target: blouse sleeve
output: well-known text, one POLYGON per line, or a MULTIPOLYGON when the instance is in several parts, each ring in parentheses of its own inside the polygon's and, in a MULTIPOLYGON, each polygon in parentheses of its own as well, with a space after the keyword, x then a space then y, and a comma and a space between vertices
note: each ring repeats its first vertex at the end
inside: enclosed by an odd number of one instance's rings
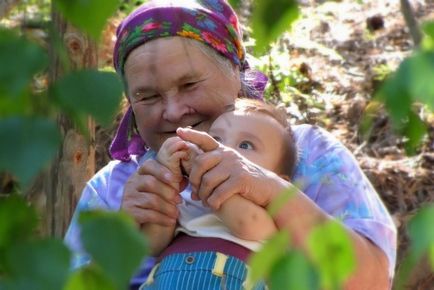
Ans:
POLYGON ((370 240, 384 251, 389 261, 389 275, 393 278, 395 265, 397 244, 396 239, 396 228, 390 215, 374 188, 359 166, 352 153, 329 133, 319 127, 304 125, 295 127, 295 134, 299 151, 299 158, 294 177, 294 183, 299 184, 302 191, 327 213, 342 221, 347 226, 370 240))
POLYGON ((66 244, 72 252, 72 268, 75 269, 87 264, 90 263, 90 258, 83 249, 80 240, 80 230, 78 222, 78 216, 83 211, 94 209, 100 209, 111 210, 108 204, 103 197, 104 195, 99 195, 97 191, 105 193, 106 189, 103 185, 107 183, 101 181, 101 176, 96 176, 86 184, 75 210, 70 224, 66 233, 64 240, 66 244))
MULTIPOLYGON (((128 179, 137 169, 139 165, 145 160, 154 156, 153 152, 149 152, 141 157, 134 158, 128 162, 112 161, 99 171, 86 185, 84 189, 77 205, 70 224, 64 239, 65 244, 69 247, 72 253, 71 269, 76 269, 90 263, 91 261, 90 257, 83 248, 80 240, 80 228, 78 222, 78 216, 83 211, 97 209, 112 211, 119 211, 122 201, 124 186, 128 179)), ((155 262, 153 258, 146 258, 138 271, 131 281, 131 285, 139 285, 143 283, 155 262)))

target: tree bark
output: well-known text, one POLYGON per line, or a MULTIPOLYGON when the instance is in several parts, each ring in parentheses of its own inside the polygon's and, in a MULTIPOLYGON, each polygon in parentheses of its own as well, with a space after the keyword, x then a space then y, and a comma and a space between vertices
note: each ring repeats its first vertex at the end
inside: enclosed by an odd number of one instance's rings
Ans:
POLYGON ((6 16, 13 7, 19 3, 19 0, 1 0, 0 3, 0 19, 1 19, 6 16))
MULTIPOLYGON (((95 173, 95 122, 89 118, 87 128, 89 133, 87 137, 83 136, 69 119, 64 114, 58 113, 57 121, 63 139, 61 148, 49 169, 39 178, 30 191, 31 200, 42 216, 40 234, 58 237, 63 237, 71 220, 75 207, 85 183, 95 173)), ((68 70, 74 70, 97 67, 97 46, 91 39, 64 21, 60 15, 53 12, 52 17, 54 28, 66 49, 68 58, 67 63, 68 70)), ((65 71, 62 61, 53 39, 49 51, 51 61, 50 68, 50 83, 55 82, 65 71)))

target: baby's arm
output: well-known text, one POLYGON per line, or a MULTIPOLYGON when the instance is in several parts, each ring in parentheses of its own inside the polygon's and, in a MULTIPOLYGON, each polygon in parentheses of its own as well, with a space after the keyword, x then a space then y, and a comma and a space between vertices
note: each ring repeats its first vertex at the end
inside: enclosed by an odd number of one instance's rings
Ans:
POLYGON ((277 231, 276 225, 271 217, 264 208, 257 205, 251 201, 239 195, 234 195, 222 204, 221 208, 216 213, 217 215, 229 229, 232 234, 239 238, 247 240, 260 241, 268 238, 277 231))
MULTIPOLYGON (((171 171, 180 180, 182 179, 182 175, 180 167, 180 160, 188 154, 183 149, 185 146, 181 143, 186 143, 177 137, 173 137, 168 139, 165 141, 157 154, 157 160, 171 171)), ((146 236, 159 237, 156 239, 149 239, 150 241, 154 241, 154 243, 150 245, 151 256, 158 256, 170 243, 172 241, 176 224, 172 226, 164 226, 156 224, 146 224, 141 227, 142 232, 146 234, 146 236)), ((177 183, 169 184, 174 188, 179 190, 180 184, 179 182, 177 183)))
MULTIPOLYGON (((239 195, 234 195, 226 201, 216 213, 216 214, 229 229, 233 235, 239 238, 247 240, 260 241, 268 238, 277 231, 277 229, 271 217, 264 208, 261 207, 239 195)), ((190 173, 195 156, 203 152, 195 144, 187 143, 188 149, 188 156, 180 161, 186 173, 190 173)))

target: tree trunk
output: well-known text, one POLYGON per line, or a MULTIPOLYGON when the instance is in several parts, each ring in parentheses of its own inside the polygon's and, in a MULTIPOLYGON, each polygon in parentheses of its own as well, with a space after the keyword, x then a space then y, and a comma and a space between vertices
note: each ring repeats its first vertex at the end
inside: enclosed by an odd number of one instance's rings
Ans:
MULTIPOLYGON (((60 112, 57 118, 59 127, 63 140, 61 148, 49 169, 39 178, 30 191, 30 199, 42 216, 40 234, 45 235, 63 237, 71 219, 75 207, 85 183, 95 173, 95 125, 93 120, 89 119, 87 124, 89 135, 88 137, 83 136, 69 119, 60 112)), ((88 37, 64 21, 60 15, 53 12, 52 17, 53 27, 66 49, 68 57, 66 65, 71 70, 97 67, 97 48, 95 43, 88 37)), ((50 83, 55 82, 64 72, 63 64, 55 43, 55 37, 52 37, 50 48, 50 83)))
POLYGON ((0 19, 1 19, 6 16, 11 9, 20 2, 18 1, 20 0, 1 0, 0 3, 0 19))

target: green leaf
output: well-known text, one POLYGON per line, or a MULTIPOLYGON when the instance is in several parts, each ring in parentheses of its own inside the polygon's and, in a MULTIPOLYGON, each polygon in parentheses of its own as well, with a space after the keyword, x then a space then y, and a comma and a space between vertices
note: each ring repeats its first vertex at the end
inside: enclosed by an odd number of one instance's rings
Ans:
POLYGON ((54 0, 55 7, 62 13, 67 20, 85 32, 89 33, 93 38, 98 39, 106 23, 108 18, 114 14, 120 5, 121 0, 77 0, 73 1, 69 0, 54 0))
POLYGON ((298 185, 286 189, 280 194, 279 194, 277 198, 273 199, 273 200, 268 207, 267 210, 270 215, 271 216, 275 216, 280 210, 288 201, 298 190, 296 186, 298 185))
POLYGON ((102 72, 90 70, 83 70, 67 74, 55 84, 54 92, 58 100, 63 107, 76 113, 83 113, 92 115, 97 121, 104 125, 109 125, 114 120, 114 116, 118 109, 122 94, 123 87, 121 82, 116 74, 112 72, 102 72))
POLYGON ((68 282, 63 290, 117 290, 103 274, 100 269, 94 266, 89 266, 81 268, 73 273, 69 278, 68 282))
POLYGON ((426 125, 424 123, 417 114, 411 111, 408 116, 408 120, 405 124, 402 130, 403 135, 407 137, 408 139, 405 144, 406 153, 409 155, 413 155, 417 153, 417 150, 420 146, 427 131, 426 125))
POLYGON ((419 210, 416 215, 412 218, 408 224, 408 230, 411 242, 409 251, 400 264, 394 283, 394 289, 399 290, 407 289, 406 285, 410 276, 418 263, 424 254, 427 254, 433 270, 434 270, 434 229, 431 222, 434 220, 434 205, 432 204, 419 210))
POLYGON ((6 254, 6 262, 9 272, 8 279, 8 285, 7 289, 21 289, 44 290, 57 290, 62 289, 66 281, 69 272, 70 258, 70 252, 61 240, 47 239, 43 240, 20 242, 12 246, 6 254))
POLYGON ((424 34, 425 34, 422 42, 422 46, 424 50, 429 51, 434 51, 434 21, 430 21, 432 22, 427 22, 422 25, 422 27, 424 34))
POLYGON ((270 288, 274 290, 315 290, 319 289, 319 279, 314 267, 309 261, 305 255, 305 254, 300 251, 292 251, 281 258, 273 267, 269 278, 270 288))
POLYGON ((280 231, 271 237, 263 246, 260 250, 252 255, 249 259, 248 264, 250 265, 251 269, 249 280, 249 284, 253 285, 261 279, 267 278, 272 268, 277 262, 288 250, 290 246, 290 240, 289 233, 285 231, 280 231))
POLYGON ((4 119, 0 119, 0 171, 6 170, 14 175, 21 181, 24 186, 28 185, 29 181, 45 166, 56 153, 60 142, 60 135, 57 128, 56 123, 50 120, 41 118, 19 117, 12 117, 4 119))
POLYGON ((241 1, 239 0, 230 0, 228 1, 233 8, 238 9, 236 8, 240 7, 241 1))
POLYGON ((9 31, 0 30, 0 98, 16 98, 30 88, 30 83, 33 77, 36 73, 40 72, 46 68, 48 64, 48 57, 45 51, 39 46, 20 37, 9 31))
POLYGON ((413 112, 412 105, 415 101, 424 103, 434 109, 434 86, 432 80, 434 77, 434 71, 433 67, 434 61, 433 53, 418 53, 415 56, 408 58, 401 63, 398 69, 384 84, 376 95, 376 99, 385 103, 386 108, 390 115, 394 128, 409 139, 406 144, 406 150, 408 154, 414 154, 421 143, 423 137, 426 133, 426 127, 418 115, 413 112))
POLYGON ((255 6, 252 13, 252 37, 256 40, 255 51, 258 54, 263 53, 271 42, 277 39, 280 34, 289 29, 293 21, 297 19, 299 15, 299 11, 297 1, 293 0, 276 0, 272 1, 266 0, 255 0, 255 6))
POLYGON ((333 221, 324 224, 313 229, 308 240, 308 246, 310 257, 320 272, 322 287, 328 289, 338 289, 355 268, 355 255, 351 240, 343 226, 337 222, 333 221))
POLYGON ((397 71, 388 78, 378 92, 376 96, 377 99, 385 103, 385 105, 390 114, 391 119, 396 126, 400 125, 402 121, 406 119, 411 109, 411 95, 409 91, 411 75, 410 63, 409 59, 405 59, 400 65, 397 71))
POLYGON ((411 253, 417 260, 421 257, 424 252, 431 251, 434 246, 434 229, 433 225, 434 217, 434 205, 430 205, 418 211, 418 212, 411 220, 408 225, 409 233, 411 240, 411 253))
POLYGON ((37 215, 34 209, 30 207, 22 197, 15 195, 0 199, 0 274, 4 266, 4 258, 6 250, 12 245, 18 242, 27 240, 32 234, 37 224, 37 215))
POLYGON ((418 101, 422 103, 427 105, 433 112, 434 110, 434 52, 420 52, 415 55, 409 59, 409 65, 408 69, 410 70, 409 76, 411 76, 410 82, 408 82, 409 86, 409 91, 414 101, 418 101))
POLYGON ((83 212, 78 219, 82 230, 82 241, 85 249, 93 258, 96 263, 100 266, 104 273, 116 287, 116 289, 125 289, 130 279, 135 272, 147 253, 147 244, 144 235, 137 230, 137 227, 131 218, 124 213, 120 213, 99 211, 94 211, 90 212, 83 212))

